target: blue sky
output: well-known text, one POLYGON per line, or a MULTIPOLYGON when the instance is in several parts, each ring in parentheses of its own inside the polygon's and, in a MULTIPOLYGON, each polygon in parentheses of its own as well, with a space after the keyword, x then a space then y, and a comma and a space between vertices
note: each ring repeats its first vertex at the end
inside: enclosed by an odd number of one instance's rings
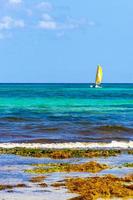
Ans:
POLYGON ((0 75, 0 82, 82 82, 93 82, 95 78, 95 73, 97 64, 101 64, 103 66, 104 74, 104 82, 133 82, 133 0, 78 0, 22 0, 0 0, 0 64, 1 68, 0 75))

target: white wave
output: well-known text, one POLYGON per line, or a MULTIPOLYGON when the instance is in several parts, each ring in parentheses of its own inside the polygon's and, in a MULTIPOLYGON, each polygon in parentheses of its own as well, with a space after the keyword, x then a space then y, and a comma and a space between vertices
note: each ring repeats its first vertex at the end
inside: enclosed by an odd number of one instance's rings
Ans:
POLYGON ((107 148, 114 149, 112 148, 127 149, 132 149, 133 147, 133 141, 126 142, 124 141, 113 141, 109 143, 96 143, 88 142, 86 143, 82 142, 78 142, 58 143, 47 143, 43 144, 39 143, 0 143, 0 148, 13 148, 17 147, 26 148, 35 148, 40 149, 38 148, 47 149, 78 149, 76 148, 85 149, 100 149, 107 148))

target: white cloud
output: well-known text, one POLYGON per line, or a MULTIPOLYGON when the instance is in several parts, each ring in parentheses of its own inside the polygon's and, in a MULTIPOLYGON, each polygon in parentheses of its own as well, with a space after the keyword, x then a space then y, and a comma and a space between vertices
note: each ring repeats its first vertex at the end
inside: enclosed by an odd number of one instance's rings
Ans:
POLYGON ((45 13, 45 14, 42 15, 43 20, 48 21, 52 21, 53 19, 50 15, 45 13))
POLYGON ((41 9, 45 11, 49 11, 52 10, 53 7, 51 3, 49 2, 42 2, 38 4, 37 7, 39 9, 41 9))
POLYGON ((22 28, 26 27, 25 26, 26 19, 29 25, 27 27, 30 29, 34 29, 36 27, 41 29, 46 30, 56 31, 56 34, 58 34, 58 37, 62 37, 67 32, 73 30, 86 28, 90 26, 94 26, 96 24, 92 21, 89 21, 89 20, 85 18, 81 18, 77 19, 70 17, 67 16, 68 12, 60 15, 60 9, 59 9, 49 2, 49 0, 41 0, 41 2, 36 2, 35 4, 31 4, 31 6, 26 7, 24 3, 22 7, 21 6, 19 7, 20 15, 24 17, 25 21, 24 20, 15 18, 15 13, 17 17, 18 15, 18 10, 13 8, 25 2, 23 1, 25 0, 3 0, 6 2, 5 7, 9 8, 11 4, 10 14, 7 12, 3 18, 0 18, 0 39, 5 38, 5 35, 8 34, 12 33, 12 30, 22 28), (12 13, 14 17, 11 17, 7 15, 11 15, 12 15, 12 13), (35 23, 36 19, 37 21, 36 26, 35 23), (40 19, 38 18, 40 15, 40 19))
POLYGON ((52 30, 53 30, 57 29, 57 25, 56 22, 52 21, 40 21, 39 23, 39 27, 43 29, 52 30))
POLYGON ((93 26, 95 25, 94 22, 90 21, 90 23, 87 19, 83 18, 76 20, 71 18, 67 18, 63 21, 65 22, 60 22, 60 21, 53 18, 48 14, 43 14, 42 17, 43 18, 39 21, 38 26, 39 28, 47 30, 70 30, 86 27, 93 26))
POLYGON ((49 15, 47 14, 43 14, 42 18, 43 19, 39 21, 38 26, 39 28, 49 30, 54 30, 58 28, 57 25, 56 21, 49 15))
POLYGON ((7 38, 11 38, 12 36, 12 30, 18 28, 24 28, 25 26, 25 24, 23 20, 19 19, 13 19, 13 18, 9 16, 6 16, 0 19, 0 40, 7 38))
POLYGON ((1 19, 0 20, 0 30, 6 30, 14 28, 18 28, 16 27, 20 28, 23 28, 25 25, 24 21, 19 19, 20 20, 13 19, 13 18, 9 16, 6 16, 1 19))
POLYGON ((22 0, 9 0, 7 1, 11 4, 18 5, 16 4, 21 4, 22 2, 22 0))

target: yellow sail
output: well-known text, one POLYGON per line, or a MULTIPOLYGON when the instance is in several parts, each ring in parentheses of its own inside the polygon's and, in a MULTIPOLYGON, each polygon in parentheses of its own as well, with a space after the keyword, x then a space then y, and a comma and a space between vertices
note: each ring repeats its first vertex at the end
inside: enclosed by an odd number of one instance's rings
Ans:
POLYGON ((99 65, 98 64, 96 76, 96 82, 95 80, 96 85, 97 85, 101 84, 103 76, 103 74, 102 67, 99 65))

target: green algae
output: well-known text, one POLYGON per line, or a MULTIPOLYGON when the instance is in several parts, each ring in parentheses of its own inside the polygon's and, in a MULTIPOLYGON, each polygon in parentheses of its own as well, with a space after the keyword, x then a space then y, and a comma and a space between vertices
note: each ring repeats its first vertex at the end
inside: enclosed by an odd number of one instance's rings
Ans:
POLYGON ((89 162, 80 164, 71 164, 65 163, 49 164, 43 164, 37 165, 39 166, 32 169, 25 170, 26 173, 41 174, 49 173, 60 172, 89 172, 94 173, 99 172, 105 169, 109 168, 109 166, 105 164, 101 164, 94 161, 89 162))
POLYGON ((18 148, 0 148, 0 154, 12 154, 21 156, 32 157, 49 157, 55 159, 61 159, 72 158, 89 157, 89 158, 96 157, 103 157, 116 156, 121 153, 121 150, 95 150, 87 149, 83 150, 77 149, 60 149, 62 150, 56 149, 46 149, 28 148, 22 148, 16 147, 18 148))
POLYGON ((123 166, 126 167, 133 167, 133 163, 124 163, 123 166))
POLYGON ((0 185, 0 190, 13 189, 13 186, 11 185, 0 185))
POLYGON ((128 149, 128 154, 133 154, 133 149, 129 150, 128 149))

